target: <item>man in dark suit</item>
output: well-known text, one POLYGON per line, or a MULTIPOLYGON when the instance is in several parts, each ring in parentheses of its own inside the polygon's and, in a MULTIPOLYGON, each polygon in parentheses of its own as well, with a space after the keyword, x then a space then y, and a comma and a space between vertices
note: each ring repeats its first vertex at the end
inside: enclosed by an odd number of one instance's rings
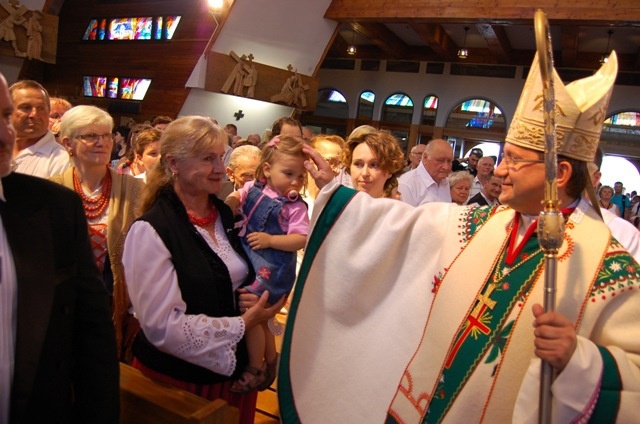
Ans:
POLYGON ((493 174, 493 170, 487 177, 487 179, 482 190, 478 193, 470 198, 467 202, 468 205, 477 204, 480 206, 494 206, 500 204, 498 200, 502 189, 502 178, 493 174))
POLYGON ((5 309, 0 312, 0 372, 0 423, 42 423, 47 422, 76 423, 117 423, 119 415, 119 374, 114 333, 108 301, 89 243, 86 218, 80 199, 71 190, 42 179, 11 172, 11 158, 16 134, 9 121, 13 108, 6 81, 0 73, 0 108, 3 118, 0 123, 0 303, 5 309))

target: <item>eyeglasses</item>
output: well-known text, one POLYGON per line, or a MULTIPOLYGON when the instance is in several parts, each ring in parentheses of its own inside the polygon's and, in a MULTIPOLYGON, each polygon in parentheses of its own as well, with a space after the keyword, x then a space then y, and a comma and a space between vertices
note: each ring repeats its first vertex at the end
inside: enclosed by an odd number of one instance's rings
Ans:
POLYGON ((515 165, 519 163, 544 163, 544 160, 540 159, 528 159, 514 158, 510 156, 506 156, 503 158, 503 162, 507 165, 506 166, 512 169, 515 169, 515 165))
POLYGON ((86 134, 82 134, 75 137, 81 139, 88 144, 92 145, 97 143, 99 139, 100 138, 101 138, 106 141, 111 141, 113 138, 113 134, 111 133, 98 134, 94 133, 90 133, 86 134))

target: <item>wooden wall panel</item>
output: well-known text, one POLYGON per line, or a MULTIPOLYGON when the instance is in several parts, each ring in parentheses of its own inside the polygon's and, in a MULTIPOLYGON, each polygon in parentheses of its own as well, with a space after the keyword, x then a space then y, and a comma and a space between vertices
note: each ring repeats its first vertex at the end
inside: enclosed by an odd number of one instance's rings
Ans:
MULTIPOLYGON (((254 99, 269 102, 284 104, 291 106, 293 105, 284 101, 273 100, 273 96, 279 95, 288 79, 295 77, 294 70, 281 69, 256 62, 252 62, 257 71, 257 83, 255 87, 255 92, 254 99)), ((205 90, 218 93, 225 92, 222 89, 238 62, 232 56, 211 51, 208 55, 205 85, 205 90)), ((307 111, 316 109, 317 99, 317 95, 319 83, 318 79, 307 75, 297 74, 304 88, 305 105, 299 104, 295 105, 298 109, 307 111)), ((225 93, 233 94, 233 87, 225 93)), ((234 52, 237 57, 243 53, 234 52)), ((243 95, 247 94, 245 89, 243 95)))
POLYGON ((120 105, 133 105, 130 101, 84 97, 82 93, 82 75, 97 75, 153 79, 145 98, 139 105, 139 113, 121 112, 111 112, 118 124, 120 116, 131 117, 139 123, 160 114, 175 117, 182 107, 189 91, 185 85, 215 28, 215 23, 206 6, 206 2, 196 0, 107 3, 96 0, 66 0, 60 11, 60 23, 58 37, 57 64, 25 63, 21 77, 35 79, 43 83, 52 96, 63 96, 75 104, 92 104, 105 109, 120 105), (171 41, 83 41, 82 37, 91 18, 147 16, 162 16, 181 15, 181 21, 171 41))

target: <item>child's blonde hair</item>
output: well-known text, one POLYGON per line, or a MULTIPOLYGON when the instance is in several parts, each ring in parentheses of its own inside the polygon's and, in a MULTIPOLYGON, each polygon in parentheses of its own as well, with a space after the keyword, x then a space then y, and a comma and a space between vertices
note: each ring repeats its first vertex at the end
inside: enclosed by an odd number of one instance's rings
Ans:
POLYGON ((305 143, 303 138, 295 136, 280 135, 271 139, 262 149, 261 160, 256 170, 256 180, 261 181, 266 181, 266 177, 263 170, 264 164, 268 163, 272 165, 274 160, 280 155, 286 155, 299 157, 305 160, 309 157, 303 153, 302 148, 305 143))

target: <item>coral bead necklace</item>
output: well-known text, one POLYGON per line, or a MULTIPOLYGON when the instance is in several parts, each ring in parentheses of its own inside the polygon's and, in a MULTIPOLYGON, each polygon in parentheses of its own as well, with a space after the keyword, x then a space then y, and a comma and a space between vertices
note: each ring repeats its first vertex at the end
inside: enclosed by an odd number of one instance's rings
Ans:
POLYGON ((100 193, 97 197, 93 198, 86 195, 83 189, 77 173, 77 169, 74 168, 73 175, 73 179, 74 189, 81 198, 87 219, 94 219, 99 217, 103 214, 107 207, 110 199, 112 180, 109 170, 107 169, 100 193))
POLYGON ((216 220, 218 215, 217 210, 212 206, 209 215, 203 218, 200 218, 188 212, 188 217, 191 223, 195 225, 200 227, 204 227, 212 224, 216 220))

